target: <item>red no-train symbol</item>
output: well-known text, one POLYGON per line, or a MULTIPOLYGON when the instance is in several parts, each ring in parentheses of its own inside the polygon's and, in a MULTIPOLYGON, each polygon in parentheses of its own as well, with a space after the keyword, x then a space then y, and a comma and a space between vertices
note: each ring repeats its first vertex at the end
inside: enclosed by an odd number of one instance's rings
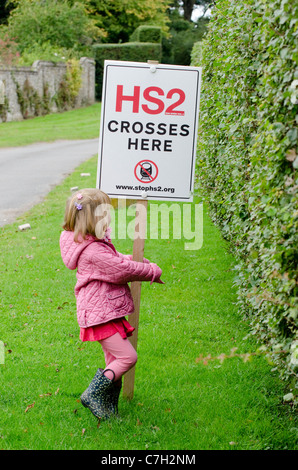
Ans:
POLYGON ((137 180, 143 183, 150 183, 154 181, 157 178, 158 174, 158 168, 156 164, 153 161, 149 160, 143 160, 139 162, 138 162, 136 166, 135 165, 134 173, 137 180))

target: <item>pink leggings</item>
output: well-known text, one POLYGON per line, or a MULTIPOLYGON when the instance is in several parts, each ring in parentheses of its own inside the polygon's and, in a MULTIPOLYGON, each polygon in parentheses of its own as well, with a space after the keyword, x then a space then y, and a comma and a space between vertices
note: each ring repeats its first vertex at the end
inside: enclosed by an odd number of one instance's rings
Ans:
POLYGON ((134 348, 131 344, 129 340, 122 338, 120 334, 117 333, 105 339, 99 341, 102 347, 104 353, 106 365, 106 369, 105 376, 112 380, 116 381, 121 378, 123 374, 133 367, 137 361, 137 354, 134 348))

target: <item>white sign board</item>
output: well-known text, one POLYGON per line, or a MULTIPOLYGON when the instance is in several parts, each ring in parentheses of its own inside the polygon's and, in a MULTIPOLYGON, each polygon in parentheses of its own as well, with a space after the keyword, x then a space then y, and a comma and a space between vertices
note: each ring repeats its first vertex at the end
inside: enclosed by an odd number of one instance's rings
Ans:
POLYGON ((135 199, 192 201, 194 178, 201 75, 201 68, 193 67, 133 62, 105 61, 102 101, 97 186, 112 197, 117 198, 122 197, 135 199))

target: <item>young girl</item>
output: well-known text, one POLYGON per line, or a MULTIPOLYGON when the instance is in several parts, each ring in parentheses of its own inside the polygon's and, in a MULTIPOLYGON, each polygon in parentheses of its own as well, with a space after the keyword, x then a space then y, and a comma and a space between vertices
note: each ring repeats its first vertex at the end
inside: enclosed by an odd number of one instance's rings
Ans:
POLYGON ((86 407, 98 418, 107 418, 116 413, 121 385, 121 379, 124 373, 134 366, 137 360, 137 353, 127 338, 132 335, 134 329, 124 317, 134 311, 133 301, 128 284, 129 281, 147 281, 163 283, 160 279, 162 271, 157 265, 145 259, 141 262, 132 261, 132 255, 124 255, 116 251, 110 239, 110 215, 109 211, 110 199, 104 192, 96 189, 82 189, 69 198, 66 205, 64 225, 60 240, 60 248, 63 261, 67 268, 72 270, 77 269, 77 282, 75 288, 75 294, 77 302, 77 317, 80 328, 80 340, 85 341, 97 341, 101 344, 105 358, 105 369, 99 368, 89 386, 81 396, 81 402, 86 407))

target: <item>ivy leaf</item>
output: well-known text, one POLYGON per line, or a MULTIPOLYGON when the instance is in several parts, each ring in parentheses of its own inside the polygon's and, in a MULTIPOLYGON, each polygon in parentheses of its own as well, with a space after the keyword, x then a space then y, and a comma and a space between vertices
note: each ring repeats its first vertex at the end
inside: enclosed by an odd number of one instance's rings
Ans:
POLYGON ((293 148, 289 150, 288 150, 286 154, 286 158, 288 161, 293 162, 296 158, 296 152, 294 148, 293 148))

